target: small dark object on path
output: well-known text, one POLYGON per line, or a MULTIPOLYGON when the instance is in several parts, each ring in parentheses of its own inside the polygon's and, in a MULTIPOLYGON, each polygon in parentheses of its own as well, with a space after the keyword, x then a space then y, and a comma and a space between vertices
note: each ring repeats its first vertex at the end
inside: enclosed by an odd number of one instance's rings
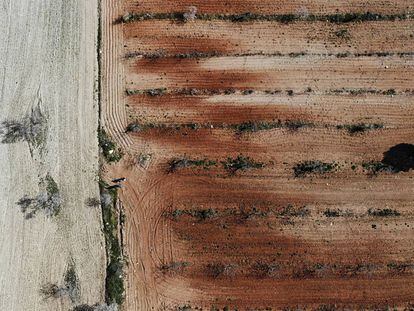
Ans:
POLYGON ((112 180, 113 183, 119 183, 125 181, 126 181, 127 178, 125 177, 120 177, 122 178, 117 178, 112 180))
POLYGON ((109 186, 105 189, 111 190, 112 189, 117 189, 122 188, 122 185, 118 184, 115 185, 109 186))

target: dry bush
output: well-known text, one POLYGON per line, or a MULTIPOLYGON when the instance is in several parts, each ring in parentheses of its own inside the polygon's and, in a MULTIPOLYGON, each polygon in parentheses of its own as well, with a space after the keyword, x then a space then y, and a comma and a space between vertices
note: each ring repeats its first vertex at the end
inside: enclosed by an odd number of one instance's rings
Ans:
POLYGON ((34 197, 30 197, 26 195, 21 198, 17 203, 21 210, 25 215, 26 219, 29 219, 35 216, 38 211, 43 211, 47 217, 52 217, 57 215, 60 211, 63 200, 60 194, 58 187, 56 183, 50 175, 47 175, 45 179, 41 183, 43 190, 34 197))
POLYGON ((185 22, 186 22, 194 20, 196 17, 197 11, 198 11, 197 7, 193 6, 189 6, 191 7, 188 7, 188 11, 183 14, 184 23, 185 22))
POLYGON ((237 267, 235 264, 212 263, 211 263, 206 266, 206 274, 211 277, 216 278, 223 276, 226 277, 232 277, 235 275, 237 267))
POLYGON ((276 274, 279 269, 279 266, 276 264, 272 263, 268 263, 259 261, 252 266, 253 273, 256 277, 263 278, 268 277, 272 277, 276 274))
POLYGON ((162 265, 160 269, 164 274, 171 273, 179 273, 183 272, 184 269, 189 266, 189 263, 187 262, 170 262, 172 263, 162 265))
POLYGON ((98 207, 102 204, 101 203, 99 198, 91 197, 85 200, 87 201, 85 202, 88 207, 98 207))
POLYGON ((54 298, 60 298, 66 295, 66 290, 64 287, 60 287, 55 284, 48 283, 48 284, 43 285, 40 290, 41 294, 43 295, 45 299, 54 298))
POLYGON ((40 106, 36 106, 38 107, 33 108, 31 114, 24 117, 21 121, 13 120, 7 120, 2 122, 0 126, 0 132, 1 142, 7 144, 15 143, 19 142, 24 141, 28 142, 32 149, 34 147, 39 147, 44 141, 46 134, 46 118, 41 111, 40 106))
POLYGON ((66 296, 74 303, 79 297, 79 289, 78 280, 73 263, 69 265, 69 267, 65 273, 64 280, 64 286, 57 286, 59 285, 49 283, 42 286, 40 290, 41 294, 43 295, 45 299, 53 298, 57 299, 66 296))

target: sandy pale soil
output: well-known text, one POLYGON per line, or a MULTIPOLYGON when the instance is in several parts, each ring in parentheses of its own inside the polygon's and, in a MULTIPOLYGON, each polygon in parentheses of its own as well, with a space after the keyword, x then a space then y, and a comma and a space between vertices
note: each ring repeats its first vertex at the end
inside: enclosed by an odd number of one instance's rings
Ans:
POLYGON ((26 142, 0 145, 0 309, 17 311, 40 310, 68 310, 78 303, 96 303, 103 301, 105 265, 104 239, 101 230, 101 211, 85 206, 86 198, 99 196, 97 179, 98 171, 97 123, 98 109, 96 93, 97 61, 96 53, 97 1, 64 0, 24 1, 5 0, 0 3, 0 121, 21 119, 38 106, 47 119, 47 133, 40 148, 30 148, 26 142), (34 196, 39 192, 39 183, 48 173, 57 183, 64 201, 59 215, 53 218, 46 218, 41 212, 31 219, 25 219, 16 202, 25 195, 34 196), (72 263, 79 282, 80 294, 72 301, 66 298, 44 300, 39 291, 44 283, 53 283, 62 286, 65 272, 72 263))
POLYGON ((383 310, 393 307, 408 310, 414 299, 413 227, 414 127, 413 93, 414 77, 412 1, 316 1, 209 1, 107 0, 103 17, 104 100, 102 116, 106 129, 126 154, 120 163, 106 166, 107 177, 125 176, 128 180, 119 192, 126 215, 124 242, 128 260, 126 310, 140 310, 383 310), (306 14, 362 13, 367 11, 382 14, 403 14, 403 18, 338 23, 300 19, 290 23, 249 19, 243 22, 217 19, 221 13, 306 14), (212 17, 184 22, 169 15, 140 15, 144 19, 120 23, 120 17, 131 14, 185 12, 189 5, 196 5, 199 11, 212 17), (395 146, 404 150, 393 154, 395 168, 386 165, 388 151, 395 146), (230 166, 239 157, 249 164, 239 169, 230 166), (409 165, 411 169, 396 169, 400 165, 409 165))

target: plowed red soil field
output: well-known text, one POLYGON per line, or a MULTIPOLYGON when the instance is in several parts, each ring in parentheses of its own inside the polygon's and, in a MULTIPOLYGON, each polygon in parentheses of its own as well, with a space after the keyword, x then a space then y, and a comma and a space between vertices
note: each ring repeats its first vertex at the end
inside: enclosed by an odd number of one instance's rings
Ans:
POLYGON ((122 238, 128 259, 125 310, 315 310, 409 309, 414 301, 414 145, 414 4, 406 0, 335 1, 321 0, 299 1, 218 1, 104 0, 102 10, 102 124, 124 153, 123 160, 104 167, 106 177, 128 177, 119 194, 126 215, 122 238))

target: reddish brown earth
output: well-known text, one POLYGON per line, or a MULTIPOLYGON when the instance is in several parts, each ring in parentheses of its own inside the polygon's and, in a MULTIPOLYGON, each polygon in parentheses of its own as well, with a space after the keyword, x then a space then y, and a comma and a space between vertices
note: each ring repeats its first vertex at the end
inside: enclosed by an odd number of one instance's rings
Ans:
POLYGON ((375 174, 364 168, 364 163, 382 160, 384 152, 401 143, 414 144, 414 93, 413 20, 367 21, 340 24, 302 21, 286 24, 256 21, 241 23, 214 20, 181 22, 157 19, 127 23, 115 22, 126 13, 159 12, 184 12, 190 4, 197 6, 200 13, 241 13, 284 14, 306 9, 311 14, 331 14, 339 12, 371 12, 385 14, 410 13, 413 8, 412 1, 308 1, 305 6, 299 1, 115 1, 103 2, 103 90, 102 123, 126 155, 119 163, 105 166, 107 178, 123 176, 129 178, 119 194, 126 216, 123 241, 128 260, 125 310, 214 310, 317 309, 322 310, 408 308, 414 300, 414 257, 413 171, 401 172, 380 171, 375 174), (337 164, 330 172, 295 176, 294 167, 303 161, 319 161, 337 164), (234 172, 227 170, 221 162, 239 155, 249 158, 263 166, 234 172), (189 165, 172 169, 171 160, 184 158, 191 160, 210 160, 216 163, 208 167, 189 165), (279 126, 253 132, 236 130, 242 124, 274 124, 278 122, 279 126), (346 126, 378 124, 379 128, 352 133, 346 126), (138 123, 142 128, 136 132, 125 132, 130 123, 138 123), (334 34, 346 29, 346 38, 334 34), (177 54, 189 54, 182 59, 177 54))

